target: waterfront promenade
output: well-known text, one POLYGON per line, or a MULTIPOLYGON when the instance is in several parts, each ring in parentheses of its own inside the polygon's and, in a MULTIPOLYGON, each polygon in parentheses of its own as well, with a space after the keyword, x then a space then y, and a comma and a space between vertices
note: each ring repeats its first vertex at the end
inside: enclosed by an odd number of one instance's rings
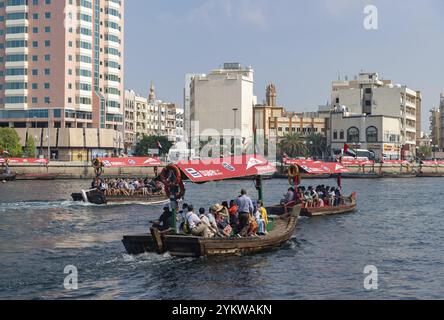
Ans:
MULTIPOLYGON (((418 163, 407 169, 407 168, 400 165, 382 165, 378 164, 365 166, 348 166, 351 173, 344 176, 344 178, 351 178, 355 177, 364 178, 377 178, 386 177, 388 178, 426 176, 444 176, 444 165, 425 166, 418 163)), ((15 165, 11 166, 11 170, 19 175, 18 179, 20 179, 20 175, 33 174, 51 174, 58 175, 56 179, 92 179, 94 176, 94 170, 90 162, 65 162, 51 161, 48 166, 44 165, 15 165)), ((124 168, 106 168, 105 172, 105 176, 114 177, 154 177, 154 167, 126 167, 124 168)), ((280 166, 277 169, 276 178, 286 178, 286 167, 280 166)), ((163 167, 158 167, 158 172, 162 171, 163 167)))

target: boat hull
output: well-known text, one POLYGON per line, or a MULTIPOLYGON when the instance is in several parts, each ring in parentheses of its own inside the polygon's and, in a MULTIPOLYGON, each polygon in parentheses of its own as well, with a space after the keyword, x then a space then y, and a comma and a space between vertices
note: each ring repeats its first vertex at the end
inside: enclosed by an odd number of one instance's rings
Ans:
POLYGON ((186 257, 217 256, 225 256, 257 253, 277 248, 290 240, 294 233, 300 213, 301 208, 299 206, 292 209, 292 213, 276 217, 274 229, 266 236, 242 238, 206 238, 183 235, 161 235, 160 238, 162 250, 159 251, 159 246, 152 234, 125 236, 122 241, 127 252, 132 255, 137 255, 149 252, 155 252, 159 253, 168 252, 173 256, 186 257))
POLYGON ((15 181, 16 179, 16 174, 0 174, 0 181, 15 181))
MULTIPOLYGON (((357 200, 356 193, 354 193, 349 197, 344 198, 351 202, 348 204, 335 207, 313 208, 302 208, 300 214, 301 216, 308 217, 314 217, 343 214, 352 213, 357 210, 357 200)), ((279 214, 279 211, 282 210, 282 206, 277 205, 269 209, 269 214, 279 214)), ((286 208, 292 208, 291 207, 286 208)))

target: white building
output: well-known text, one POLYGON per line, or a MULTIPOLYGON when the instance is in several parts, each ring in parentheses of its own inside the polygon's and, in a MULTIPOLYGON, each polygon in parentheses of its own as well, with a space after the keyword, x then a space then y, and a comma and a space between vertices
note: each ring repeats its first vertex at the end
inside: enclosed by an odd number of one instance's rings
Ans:
POLYGON ((378 157, 399 158, 410 158, 415 156, 417 143, 421 137, 421 93, 400 85, 395 85, 389 80, 380 80, 377 73, 361 73, 357 79, 352 81, 334 81, 332 88, 332 113, 330 121, 328 139, 333 153, 343 148, 345 142, 355 145, 357 148, 373 150, 378 157))
POLYGON ((240 135, 245 141, 252 140, 253 132, 253 106, 257 104, 257 99, 254 95, 253 91, 254 87, 254 70, 250 67, 243 69, 239 63, 225 63, 223 68, 214 70, 208 75, 200 75, 192 77, 190 92, 190 117, 191 121, 198 121, 200 134, 209 129, 215 129, 221 135, 227 135, 232 136, 234 129, 240 130, 236 135, 240 135), (230 130, 230 133, 224 132, 224 130, 230 130))

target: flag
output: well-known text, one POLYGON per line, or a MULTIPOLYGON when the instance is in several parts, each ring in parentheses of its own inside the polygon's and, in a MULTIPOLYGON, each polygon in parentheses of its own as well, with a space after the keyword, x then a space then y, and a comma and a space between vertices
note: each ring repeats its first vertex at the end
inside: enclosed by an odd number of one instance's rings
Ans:
POLYGON ((344 155, 353 156, 351 157, 357 158, 357 153, 352 149, 347 145, 349 144, 345 144, 344 147, 344 155))

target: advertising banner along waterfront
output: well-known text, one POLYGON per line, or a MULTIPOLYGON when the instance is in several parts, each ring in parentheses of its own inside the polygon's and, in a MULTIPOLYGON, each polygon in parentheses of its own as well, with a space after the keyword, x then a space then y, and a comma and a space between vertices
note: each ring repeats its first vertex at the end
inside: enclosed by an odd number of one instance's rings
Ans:
POLYGON ((164 164, 160 159, 151 157, 130 157, 126 158, 98 158, 103 163, 106 168, 111 168, 132 167, 148 167, 163 166, 164 164))
POLYGON ((177 165, 180 169, 192 182, 197 183, 225 180, 258 175, 268 175, 276 172, 276 167, 263 157, 261 156, 245 155, 247 156, 231 157, 220 159, 213 159, 194 161, 182 161, 177 163, 177 165))
MULTIPOLYGON (((45 165, 49 163, 48 159, 29 158, 7 158, 8 162, 10 165, 13 164, 43 164, 45 165)), ((2 158, 0 158, 0 164, 5 163, 6 161, 6 159, 2 158)))

